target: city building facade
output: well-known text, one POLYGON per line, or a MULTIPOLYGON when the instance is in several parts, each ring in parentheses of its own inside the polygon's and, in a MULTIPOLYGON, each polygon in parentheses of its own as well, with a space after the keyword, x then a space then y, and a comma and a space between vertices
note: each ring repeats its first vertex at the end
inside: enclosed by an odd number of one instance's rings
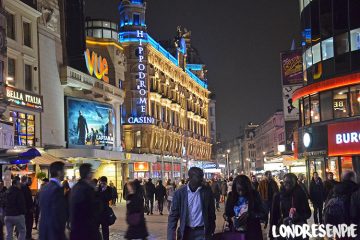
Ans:
POLYGON ((211 148, 209 128, 209 98, 210 92, 207 88, 206 80, 202 78, 203 68, 198 65, 196 70, 187 67, 187 53, 189 33, 178 28, 175 44, 176 48, 176 53, 175 57, 151 37, 146 31, 145 16, 146 4, 141 0, 123 0, 119 8, 120 18, 120 40, 127 58, 127 70, 124 85, 126 95, 122 112, 123 138, 128 156, 145 156, 148 160, 143 163, 143 170, 133 168, 133 177, 140 177, 165 178, 178 179, 184 176, 187 167, 186 163, 193 160, 209 161, 211 157, 211 148))
POLYGON ((360 17, 358 13, 360 9, 360 2, 355 0, 306 0, 300 2, 302 31, 303 39, 303 86, 294 92, 293 101, 300 100, 300 126, 296 145, 298 158, 302 158, 306 160, 309 178, 315 170, 324 178, 327 172, 333 172, 336 179, 340 179, 343 171, 350 170, 360 171, 360 143, 359 138, 360 124, 360 17))
POLYGON ((241 161, 243 166, 243 170, 246 174, 250 174, 252 172, 256 170, 256 151, 255 132, 256 128, 260 125, 257 125, 253 123, 250 123, 245 127, 244 132, 243 139, 242 143, 243 153, 241 161))

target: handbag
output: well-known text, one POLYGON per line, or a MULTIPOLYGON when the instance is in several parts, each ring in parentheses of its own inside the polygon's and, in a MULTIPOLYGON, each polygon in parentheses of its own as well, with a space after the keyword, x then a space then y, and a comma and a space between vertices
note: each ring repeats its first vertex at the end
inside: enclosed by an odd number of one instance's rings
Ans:
POLYGON ((108 222, 109 226, 113 225, 116 221, 117 218, 112 208, 110 207, 109 206, 108 213, 108 222))

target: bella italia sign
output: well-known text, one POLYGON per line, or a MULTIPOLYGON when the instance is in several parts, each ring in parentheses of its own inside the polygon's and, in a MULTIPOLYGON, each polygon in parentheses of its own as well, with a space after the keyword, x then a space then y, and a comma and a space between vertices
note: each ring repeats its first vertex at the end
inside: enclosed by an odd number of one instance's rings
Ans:
POLYGON ((27 92, 17 89, 10 87, 6 87, 6 96, 11 105, 26 108, 37 111, 43 111, 43 98, 42 96, 27 92))

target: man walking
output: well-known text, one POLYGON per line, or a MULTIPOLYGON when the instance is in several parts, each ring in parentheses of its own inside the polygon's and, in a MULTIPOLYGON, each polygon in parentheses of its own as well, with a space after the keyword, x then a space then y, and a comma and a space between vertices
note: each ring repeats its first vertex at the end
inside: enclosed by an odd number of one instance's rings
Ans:
POLYGON ((155 193, 156 199, 158 202, 158 207, 160 215, 163 215, 163 207, 166 196, 166 189, 163 185, 161 180, 158 181, 158 186, 156 188, 155 193))
POLYGON ((221 189, 217 180, 215 179, 213 179, 211 184, 211 188, 214 198, 216 202, 216 210, 219 211, 220 207, 220 203, 221 189))
POLYGON ((200 168, 193 167, 188 171, 189 183, 177 190, 174 194, 170 213, 168 219, 167 240, 207 240, 211 238, 215 230, 215 222, 216 218, 215 211, 215 204, 213 195, 211 189, 202 185, 204 174, 200 168), (180 222, 178 230, 177 229, 177 224, 179 220, 180 222), (176 236, 176 231, 178 235, 176 236))
POLYGON ((16 176, 12 181, 12 186, 8 190, 6 195, 5 214, 5 223, 7 232, 6 235, 6 240, 13 240, 14 227, 16 227, 19 234, 18 236, 18 240, 26 240, 26 231, 25 216, 26 208, 24 196, 21 190, 20 178, 16 176))
POLYGON ((327 179, 328 180, 324 181, 324 200, 326 200, 329 196, 329 195, 332 191, 335 185, 339 183, 340 182, 335 181, 333 177, 334 177, 333 173, 332 172, 328 172, 327 175, 327 179))
POLYGON ((155 186, 152 182, 152 180, 153 179, 149 178, 147 183, 145 183, 145 196, 146 200, 145 204, 147 209, 147 215, 149 215, 151 213, 152 216, 153 212, 154 197, 155 193, 155 186))
POLYGON ((39 196, 40 208, 41 209, 40 214, 39 239, 42 240, 65 240, 66 210, 66 206, 64 192, 61 182, 64 178, 64 163, 59 161, 58 161, 51 164, 49 169, 51 178, 48 184, 44 186, 44 188, 39 196))
POLYGON ((319 177, 317 172, 313 172, 313 177, 310 184, 310 199, 313 204, 314 212, 314 223, 316 224, 320 223, 321 225, 322 223, 323 217, 322 219, 323 206, 325 199, 325 193, 323 184, 321 178, 319 177))
POLYGON ((100 219, 100 223, 102 232, 103 240, 109 240, 109 221, 108 223, 109 212, 110 208, 109 203, 112 199, 112 192, 111 188, 106 184, 108 180, 106 176, 102 176, 99 180, 99 186, 98 191, 97 193, 100 200, 101 208, 100 219))
POLYGON ((279 188, 277 184, 273 179, 271 171, 266 171, 265 174, 264 179, 260 181, 258 189, 266 210, 266 215, 264 228, 267 228, 268 222, 268 217, 272 204, 273 196, 279 192, 279 188))
POLYGON ((25 218, 26 228, 26 238, 27 240, 31 240, 32 238, 32 229, 33 223, 34 217, 33 219, 34 209, 34 205, 32 197, 32 195, 29 185, 30 187, 32 183, 31 178, 25 175, 21 177, 21 182, 22 186, 21 189, 24 196, 26 208, 25 218))
POLYGON ((100 240, 101 238, 97 222, 99 217, 100 209, 99 201, 96 201, 95 192, 95 187, 92 180, 93 176, 91 164, 86 163, 81 165, 79 169, 80 175, 80 180, 74 186, 70 198, 70 217, 71 227, 70 240, 79 240, 83 239, 90 240, 100 240))

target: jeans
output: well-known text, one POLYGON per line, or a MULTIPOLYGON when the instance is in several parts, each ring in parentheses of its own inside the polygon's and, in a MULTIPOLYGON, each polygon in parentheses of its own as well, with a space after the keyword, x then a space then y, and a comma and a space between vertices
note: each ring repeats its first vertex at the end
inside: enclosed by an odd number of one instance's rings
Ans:
POLYGON ((199 229, 195 230, 186 227, 185 230, 183 240, 206 240, 204 229, 199 229))
POLYGON ((169 213, 171 209, 171 207, 172 201, 167 200, 167 207, 169 213))
POLYGON ((101 225, 102 236, 103 238, 101 239, 105 240, 109 240, 109 225, 107 224, 101 223, 103 224, 99 224, 101 225))
POLYGON ((322 217, 323 205, 322 203, 320 204, 313 204, 314 212, 314 223, 316 224, 320 223, 321 225, 323 221, 322 217))
POLYGON ((6 235, 6 240, 12 240, 13 238, 14 230, 15 225, 19 233, 18 240, 25 240, 26 235, 26 231, 25 216, 23 215, 19 215, 17 216, 5 216, 5 223, 7 232, 6 235))
POLYGON ((159 199, 161 200, 158 200, 158 208, 160 213, 164 212, 163 211, 164 200, 163 199, 159 199))
POLYGON ((152 197, 146 197, 146 203, 145 203, 148 210, 148 213, 151 213, 149 212, 153 213, 154 198, 152 197))
POLYGON ((221 208, 220 207, 220 194, 219 196, 215 196, 216 208, 217 209, 221 208))
POLYGON ((29 212, 25 214, 25 218, 26 230, 26 239, 31 239, 32 237, 32 229, 34 220, 33 216, 33 212, 29 212))

